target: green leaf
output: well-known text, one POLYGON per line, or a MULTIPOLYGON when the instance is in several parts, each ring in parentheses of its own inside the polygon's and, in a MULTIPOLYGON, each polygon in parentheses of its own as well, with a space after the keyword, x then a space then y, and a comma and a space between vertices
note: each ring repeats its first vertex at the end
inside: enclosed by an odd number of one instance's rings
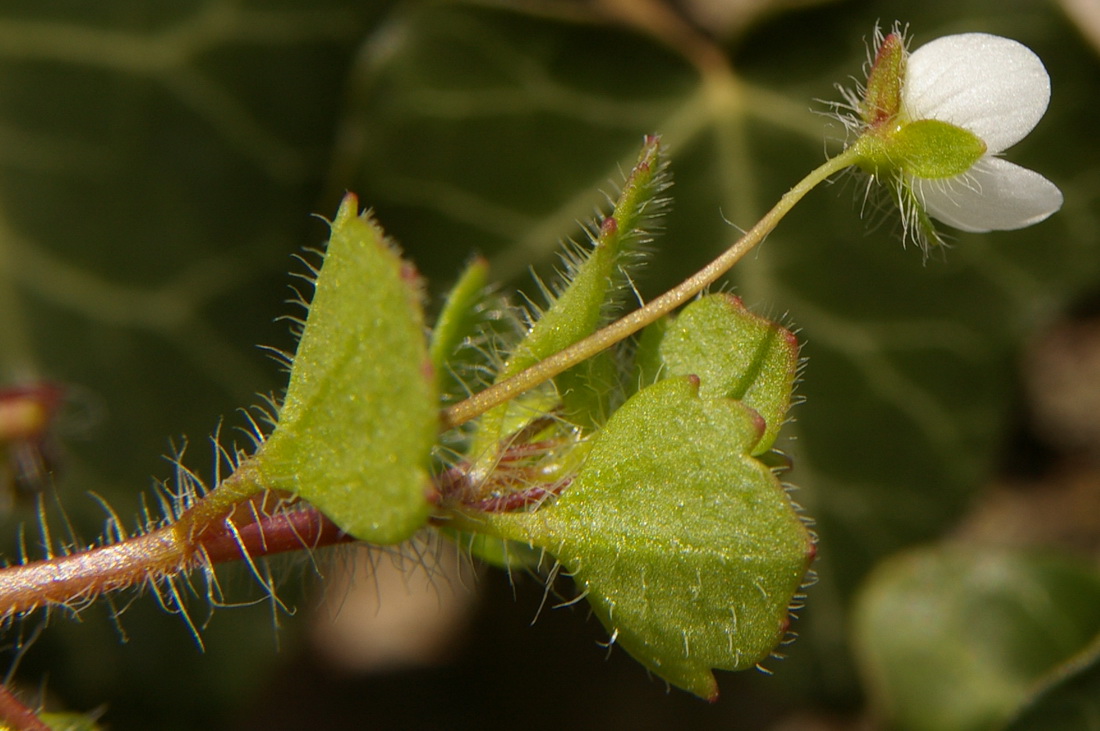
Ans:
POLYGON ((700 380, 700 395, 706 398, 722 397, 739 400, 763 417, 766 428, 759 442, 751 447, 751 454, 759 455, 771 448, 786 418, 798 365, 798 342, 790 331, 777 324, 749 312, 738 297, 720 294, 702 298, 688 305, 671 323, 660 342, 659 350, 661 374, 668 376, 697 375, 700 380))
POLYGON ((661 353, 661 346, 666 333, 672 322, 672 316, 665 316, 645 327, 638 336, 632 364, 632 374, 625 384, 626 395, 631 396, 643 387, 650 385, 664 377, 665 367, 661 353))
POLYGON ((465 365, 467 353, 461 352, 482 335, 486 322, 485 303, 488 281, 488 262, 478 256, 467 265, 449 293, 432 331, 429 353, 440 393, 453 398, 467 396, 466 385, 457 369, 465 365))
POLYGON ((313 503, 348 533, 362 540, 383 544, 399 543, 425 524, 429 508, 427 464, 438 428, 437 401, 425 337, 416 278, 368 214, 358 215, 356 198, 348 194, 336 215, 324 262, 316 277, 315 292, 291 371, 290 381, 276 427, 257 456, 258 467, 274 487, 292 491, 313 503))
POLYGON ((963 731, 999 727, 1016 712, 1040 678, 1080 650, 1100 631, 1100 574, 1091 566, 1063 556, 963 545, 948 545, 910 551, 885 562, 870 578, 855 607, 854 631, 860 664, 878 711, 893 729, 949 729, 963 731))
POLYGON ((648 137, 638 159, 627 179, 610 215, 601 221, 590 252, 575 252, 563 291, 554 298, 549 308, 539 316, 526 337, 518 345, 499 375, 498 381, 511 376, 589 335, 609 317, 613 297, 618 295, 624 281, 624 260, 648 239, 647 225, 652 225, 654 214, 663 207, 655 197, 668 185, 660 155, 660 140, 648 137))
POLYGON ((475 520, 509 538, 526 541, 553 554, 580 587, 613 639, 659 677, 705 698, 715 699, 718 690, 711 669, 741 670, 763 661, 787 633, 791 603, 814 552, 811 538, 775 475, 747 453, 759 440, 765 426, 756 412, 733 400, 700 397, 698 379, 677 376, 645 388, 624 404, 601 430, 578 477, 557 501, 533 512, 478 515, 475 520))

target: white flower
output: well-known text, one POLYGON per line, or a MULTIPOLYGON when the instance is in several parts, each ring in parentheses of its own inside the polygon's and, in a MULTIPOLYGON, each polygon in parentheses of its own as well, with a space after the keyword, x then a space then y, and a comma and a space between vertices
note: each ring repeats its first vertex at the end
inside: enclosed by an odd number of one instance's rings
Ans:
POLYGON ((901 210, 905 234, 924 244, 941 241, 928 216, 960 229, 974 232, 1017 229, 1042 221, 1060 208, 1064 198, 1056 186, 1039 174, 1001 159, 999 154, 1025 137, 1045 114, 1050 96, 1050 79, 1039 57, 1017 41, 978 32, 938 38, 909 54, 902 33, 896 28, 883 38, 876 30, 878 45, 865 88, 845 95, 851 115, 844 118, 845 125, 860 135, 846 153, 875 180, 889 185, 901 210))
POLYGON ((913 179, 917 192, 929 214, 958 229, 974 232, 1019 229, 1042 221, 1061 208, 1064 199, 1059 189, 1042 175, 997 157, 1001 152, 1022 140, 1036 125, 1047 109, 1050 96, 1050 80, 1042 61, 1028 48, 1013 40, 983 33, 971 33, 942 37, 919 48, 909 56, 902 88, 902 114, 910 120, 935 119, 969 130, 986 144, 986 152, 966 173, 943 180, 913 179))

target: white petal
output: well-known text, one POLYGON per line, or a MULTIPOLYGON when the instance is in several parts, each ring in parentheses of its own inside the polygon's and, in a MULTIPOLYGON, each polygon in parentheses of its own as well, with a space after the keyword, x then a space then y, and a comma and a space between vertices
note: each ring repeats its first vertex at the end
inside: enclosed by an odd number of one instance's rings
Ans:
POLYGON ((967 174, 944 181, 919 180, 914 182, 929 214, 942 222, 959 229, 972 232, 1019 229, 1042 221, 1061 208, 1064 197, 1058 187, 1038 173, 998 158, 982 158, 967 174))
POLYGON ((1050 96, 1050 79, 1042 62, 1029 48, 1013 40, 981 32, 941 37, 922 46, 910 55, 903 90, 903 102, 910 119, 935 119, 948 122, 969 130, 985 140, 989 154, 996 154, 1016 143, 1032 130, 1046 111, 1050 96))

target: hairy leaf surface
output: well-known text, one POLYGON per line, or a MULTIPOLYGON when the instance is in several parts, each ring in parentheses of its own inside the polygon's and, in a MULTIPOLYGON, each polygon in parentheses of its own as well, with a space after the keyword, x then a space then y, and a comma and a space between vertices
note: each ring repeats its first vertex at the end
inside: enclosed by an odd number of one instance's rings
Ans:
POLYGON ((576 481, 557 501, 534 512, 484 516, 492 526, 513 539, 527 541, 552 553, 572 576, 608 630, 612 639, 660 677, 707 699, 718 695, 712 668, 740 671, 765 659, 787 631, 791 599, 798 590, 813 553, 811 538, 779 482, 769 469, 748 454, 765 430, 759 415, 734 399, 701 397, 698 379, 676 376, 642 390, 618 410, 600 433, 576 481))
POLYGON ((312 502, 348 533, 363 540, 384 544, 401 542, 424 524, 429 509, 427 464, 438 423, 434 376, 429 361, 415 273, 403 262, 368 214, 358 214, 356 197, 348 195, 332 224, 332 233, 291 372, 290 381, 277 426, 257 457, 260 470, 279 488, 290 490, 312 502))

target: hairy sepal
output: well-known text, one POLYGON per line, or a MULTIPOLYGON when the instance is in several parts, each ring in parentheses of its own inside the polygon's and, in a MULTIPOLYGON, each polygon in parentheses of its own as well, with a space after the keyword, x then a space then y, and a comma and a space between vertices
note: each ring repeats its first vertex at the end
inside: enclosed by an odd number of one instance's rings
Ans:
POLYGON ((404 263, 368 214, 359 215, 356 197, 346 196, 333 223, 324 262, 315 279, 315 291, 292 367, 287 392, 274 430, 255 459, 268 485, 295 493, 315 505, 346 532, 362 540, 383 544, 399 543, 425 524, 428 513, 428 462, 438 429, 438 399, 426 342, 418 279, 410 266, 404 263))

